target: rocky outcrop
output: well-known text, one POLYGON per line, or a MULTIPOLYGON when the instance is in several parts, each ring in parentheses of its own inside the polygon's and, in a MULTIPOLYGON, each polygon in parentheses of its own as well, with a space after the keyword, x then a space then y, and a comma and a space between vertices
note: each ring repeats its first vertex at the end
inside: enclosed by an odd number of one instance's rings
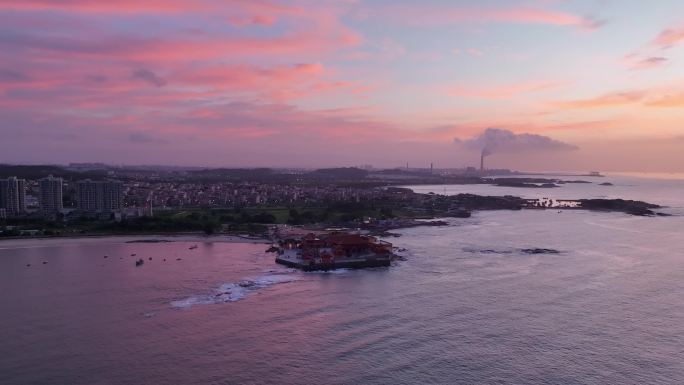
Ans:
POLYGON ((628 214, 640 216, 655 216, 656 214, 653 209, 661 208, 661 206, 641 201, 617 199, 583 199, 579 200, 579 208, 590 210, 601 211, 623 212, 628 214))
POLYGON ((526 249, 521 249, 521 253, 522 252, 526 254, 558 254, 561 252, 559 251, 554 249, 542 248, 530 248, 526 249))

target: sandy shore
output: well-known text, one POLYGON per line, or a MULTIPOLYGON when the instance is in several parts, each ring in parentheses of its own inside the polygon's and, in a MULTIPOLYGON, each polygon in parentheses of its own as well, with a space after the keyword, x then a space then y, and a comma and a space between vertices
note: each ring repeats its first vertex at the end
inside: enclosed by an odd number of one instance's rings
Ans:
POLYGON ((263 238, 256 238, 231 235, 213 235, 209 236, 197 234, 176 234, 174 235, 109 235, 87 236, 41 237, 33 237, 4 239, 0 240, 0 249, 8 249, 30 247, 46 247, 71 244, 108 243, 159 242, 191 242, 212 243, 216 242, 227 243, 256 243, 269 244, 272 242, 263 238))

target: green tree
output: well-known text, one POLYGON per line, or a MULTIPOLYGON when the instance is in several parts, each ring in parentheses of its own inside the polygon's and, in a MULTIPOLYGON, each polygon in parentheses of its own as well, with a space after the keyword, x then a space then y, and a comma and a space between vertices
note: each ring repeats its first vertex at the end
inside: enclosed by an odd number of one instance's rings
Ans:
POLYGON ((203 227, 203 230, 206 235, 210 235, 214 234, 215 230, 215 226, 214 223, 210 222, 206 222, 203 227))

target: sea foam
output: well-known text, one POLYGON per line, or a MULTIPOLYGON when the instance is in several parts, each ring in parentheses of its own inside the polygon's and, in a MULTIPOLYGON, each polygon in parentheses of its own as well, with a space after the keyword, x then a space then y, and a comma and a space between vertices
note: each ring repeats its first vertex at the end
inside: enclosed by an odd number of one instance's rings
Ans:
POLYGON ((202 295, 196 295, 184 299, 170 302, 171 306, 180 309, 189 308, 196 305, 205 305, 239 301, 247 297, 250 293, 273 285, 291 282, 297 280, 297 276, 292 274, 266 274, 258 277, 244 279, 238 282, 228 283, 222 284, 211 293, 202 295))

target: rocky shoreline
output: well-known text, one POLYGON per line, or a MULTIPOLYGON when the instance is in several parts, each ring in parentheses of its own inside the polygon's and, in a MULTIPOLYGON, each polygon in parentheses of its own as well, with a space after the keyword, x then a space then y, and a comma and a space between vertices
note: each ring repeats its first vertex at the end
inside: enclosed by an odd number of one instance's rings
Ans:
POLYGON ((541 200, 524 198, 513 196, 484 196, 472 194, 459 194, 450 196, 431 194, 420 194, 407 189, 394 188, 404 195, 403 203, 410 202, 409 206, 401 207, 408 212, 412 212, 415 216, 365 223, 357 227, 379 236, 399 236, 391 230, 422 226, 444 226, 450 224, 439 218, 469 218, 474 211, 509 210, 522 210, 526 209, 545 210, 581 210, 607 212, 618 212, 630 215, 647 217, 666 216, 671 214, 653 211, 664 207, 659 205, 646 202, 633 200, 614 199, 541 200))

